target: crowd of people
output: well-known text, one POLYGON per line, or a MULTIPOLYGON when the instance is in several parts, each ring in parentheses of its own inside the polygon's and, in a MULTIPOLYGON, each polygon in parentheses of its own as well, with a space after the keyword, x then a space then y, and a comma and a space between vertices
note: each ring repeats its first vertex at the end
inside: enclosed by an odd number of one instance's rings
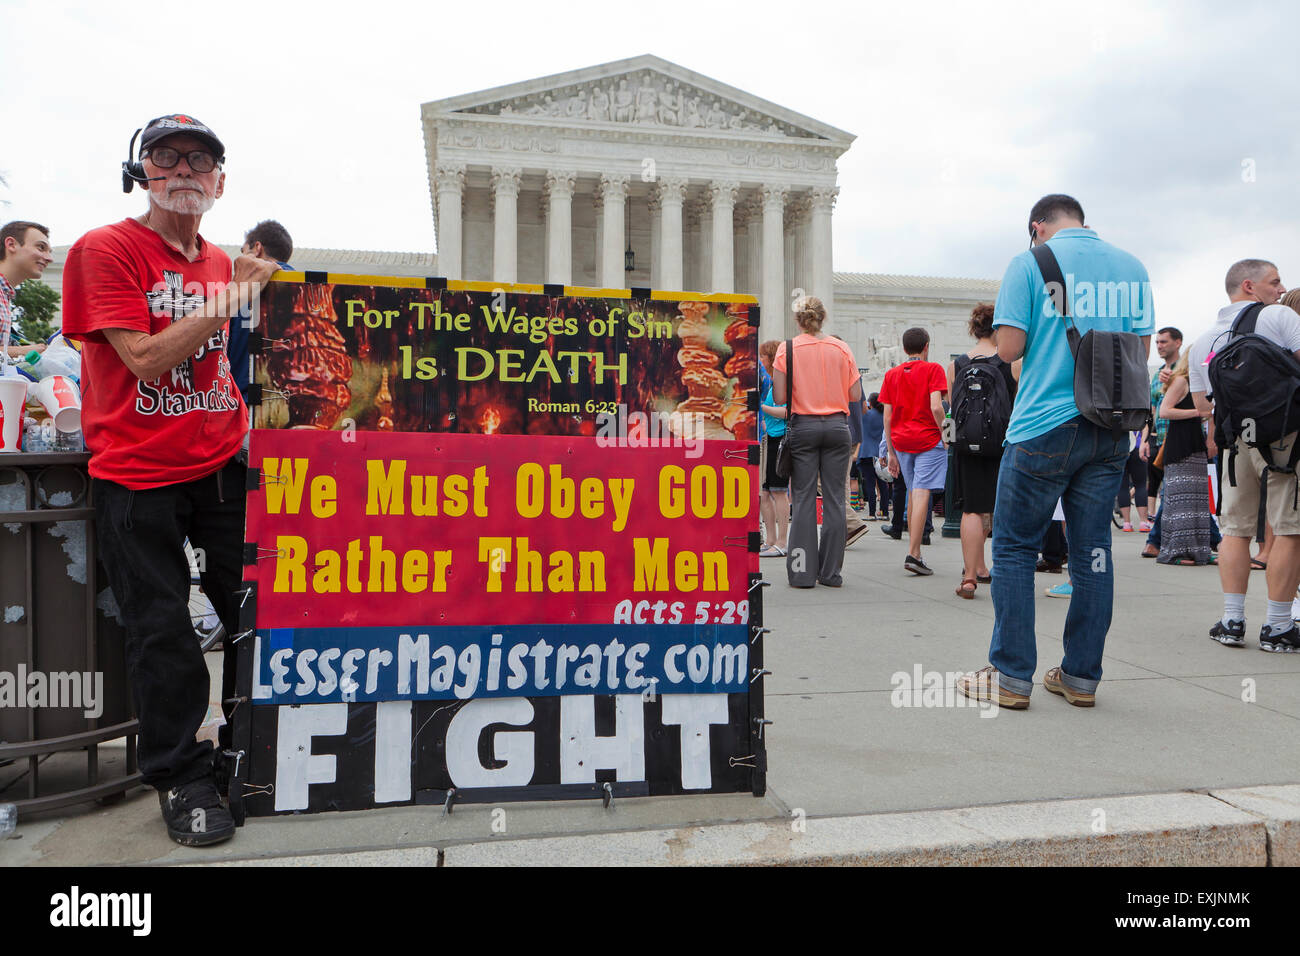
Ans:
POLYGON ((1029 216, 1030 250, 1011 260, 995 303, 973 309, 969 329, 975 344, 945 367, 929 361, 929 333, 918 327, 901 336, 905 357, 861 407, 861 382, 848 347, 823 331, 824 311, 814 299, 796 303, 800 337, 762 346, 773 379, 763 398, 767 462, 763 487, 766 557, 783 556, 791 587, 841 586, 844 546, 856 538, 842 521, 841 475, 856 480, 867 520, 891 521, 880 530, 909 544, 902 567, 913 575, 932 575, 921 550, 930 543, 934 495, 959 514, 963 567, 955 595, 972 601, 981 584, 991 585, 994 619, 988 664, 958 679, 961 693, 1019 710, 1028 707, 1037 665, 1033 574, 1069 570, 1069 580, 1045 589, 1049 596, 1069 599, 1061 662, 1042 675, 1044 688, 1078 706, 1094 706, 1113 603, 1112 520, 1120 535, 1145 533, 1141 555, 1171 567, 1218 564, 1224 598, 1223 616, 1209 629, 1210 638, 1230 647, 1245 645, 1244 603, 1250 570, 1266 571, 1269 609, 1258 646, 1268 652, 1300 652, 1300 498, 1295 467, 1300 454, 1300 292, 1285 293, 1274 263, 1250 258, 1231 265, 1225 280, 1228 301, 1214 326, 1186 349, 1177 327, 1155 328, 1148 273, 1139 261, 1089 229, 1078 200, 1056 193, 1036 202, 1029 216), (782 440, 790 443, 794 468, 789 482, 774 469, 782 440), (1069 304, 1098 290, 1092 306, 1073 316, 1069 304), (1151 374, 1146 365, 1153 335, 1161 365, 1151 374), (788 495, 791 511, 788 538, 780 519, 788 495), (815 504, 819 487, 824 505, 819 539, 815 504), (1236 387, 1249 376, 1275 385, 1236 387), (1247 358, 1214 362, 1233 349, 1247 358), (1103 297, 1113 287, 1132 294, 1103 297), (1104 353, 1106 375, 1094 371, 1104 353), (849 422, 860 415, 856 439, 849 422))

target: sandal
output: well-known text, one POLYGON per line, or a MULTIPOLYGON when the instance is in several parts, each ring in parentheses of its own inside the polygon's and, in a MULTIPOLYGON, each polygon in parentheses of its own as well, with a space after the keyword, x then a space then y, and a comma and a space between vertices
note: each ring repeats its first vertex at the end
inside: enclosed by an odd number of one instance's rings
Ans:
POLYGON ((774 545, 770 545, 759 552, 760 557, 774 557, 785 556, 786 553, 784 549, 774 545))
POLYGON ((963 578, 960 584, 955 590, 956 595, 964 599, 970 600, 974 598, 977 588, 977 581, 973 578, 963 578))
POLYGON ((976 574, 976 580, 977 582, 985 584, 991 584, 992 580, 991 572, 984 575, 976 574))
POLYGON ((1256 558, 1251 558, 1250 564, 1251 566, 1251 570, 1267 570, 1267 563, 1256 558))

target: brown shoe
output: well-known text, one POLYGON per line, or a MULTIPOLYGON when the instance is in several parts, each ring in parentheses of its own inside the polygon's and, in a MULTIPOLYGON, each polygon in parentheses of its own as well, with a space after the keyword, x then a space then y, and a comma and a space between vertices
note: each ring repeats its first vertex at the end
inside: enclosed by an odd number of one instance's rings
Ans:
POLYGON ((851 545, 861 538, 867 535, 869 531, 869 527, 864 523, 846 534, 845 548, 851 545))
POLYGON ((1045 689, 1052 693, 1064 697, 1070 704, 1081 707, 1091 707, 1095 705, 1095 694, 1080 692, 1073 690, 1061 680, 1061 667, 1052 667, 1046 672, 1043 682, 1045 689))
POLYGON ((1027 709, 1030 701, 1029 696, 1019 694, 1004 688, 1000 684, 998 672, 991 664, 974 672, 959 675, 955 682, 956 689, 969 699, 980 701, 988 701, 994 699, 994 692, 1000 707, 1010 709, 1027 709))

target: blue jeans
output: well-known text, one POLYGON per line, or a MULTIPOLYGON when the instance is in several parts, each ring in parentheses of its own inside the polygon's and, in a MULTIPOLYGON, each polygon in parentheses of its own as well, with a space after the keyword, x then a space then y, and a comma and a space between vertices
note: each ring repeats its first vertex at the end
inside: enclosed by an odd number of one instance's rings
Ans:
POLYGON ((1062 682, 1077 692, 1092 693, 1100 680, 1105 637, 1113 614, 1113 569, 1111 557, 1111 515, 1129 450, 1127 432, 1117 438, 1079 416, 1042 435, 1007 447, 1000 468, 993 524, 993 596, 995 620, 988 661, 999 671, 1001 685, 1012 692, 1030 695, 1036 666, 1034 572, 1038 550, 1059 498, 1063 500, 1073 594, 1065 622, 1062 682))

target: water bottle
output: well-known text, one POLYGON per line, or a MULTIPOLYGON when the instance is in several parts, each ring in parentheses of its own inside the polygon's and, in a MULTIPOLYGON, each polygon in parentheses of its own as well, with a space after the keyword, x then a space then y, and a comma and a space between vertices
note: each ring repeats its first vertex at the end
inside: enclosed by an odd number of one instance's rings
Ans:
POLYGON ((54 435, 53 450, 57 452, 80 452, 84 450, 81 431, 63 432, 56 430, 54 435))
POLYGON ((38 381, 50 376, 57 375, 63 376, 71 379, 79 385, 79 376, 77 372, 53 358, 43 356, 38 352, 34 350, 26 355, 19 367, 26 371, 38 381))
POLYGON ((25 432, 23 444, 23 450, 32 453, 44 453, 49 451, 50 447, 43 430, 42 424, 31 418, 26 418, 25 423, 25 432))
POLYGON ((0 839, 4 839, 12 836, 16 829, 17 821, 17 809, 15 805, 11 803, 0 803, 0 839))

